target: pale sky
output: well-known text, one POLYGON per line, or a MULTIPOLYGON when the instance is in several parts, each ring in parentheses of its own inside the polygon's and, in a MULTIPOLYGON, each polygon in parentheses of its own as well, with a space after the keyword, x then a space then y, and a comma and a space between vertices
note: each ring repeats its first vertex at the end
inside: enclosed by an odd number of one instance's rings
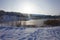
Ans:
POLYGON ((47 14, 52 15, 60 15, 60 0, 0 0, 0 10, 11 11, 24 13, 28 13, 29 15, 29 13, 34 14, 45 14, 49 15, 47 14))

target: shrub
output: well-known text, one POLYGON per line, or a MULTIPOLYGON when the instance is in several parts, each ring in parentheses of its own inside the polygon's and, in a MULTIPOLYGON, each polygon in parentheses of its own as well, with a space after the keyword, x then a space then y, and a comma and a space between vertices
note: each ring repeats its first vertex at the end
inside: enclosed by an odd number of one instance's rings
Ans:
POLYGON ((44 22, 44 24, 52 26, 60 26, 60 20, 48 20, 44 22))

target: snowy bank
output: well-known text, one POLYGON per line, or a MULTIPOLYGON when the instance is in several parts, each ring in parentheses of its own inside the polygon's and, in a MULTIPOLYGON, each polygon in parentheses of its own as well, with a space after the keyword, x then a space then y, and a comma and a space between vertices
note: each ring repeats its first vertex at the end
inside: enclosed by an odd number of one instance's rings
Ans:
POLYGON ((57 27, 46 27, 42 28, 44 27, 34 28, 30 28, 18 27, 0 27, 0 40, 60 40, 60 27, 59 26, 57 27))

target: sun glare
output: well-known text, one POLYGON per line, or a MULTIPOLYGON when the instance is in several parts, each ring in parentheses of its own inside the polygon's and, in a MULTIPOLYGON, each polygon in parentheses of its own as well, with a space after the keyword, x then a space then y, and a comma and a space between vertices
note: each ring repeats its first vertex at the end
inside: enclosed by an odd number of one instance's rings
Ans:
POLYGON ((35 8, 36 6, 30 3, 24 3, 22 4, 20 10, 21 8, 20 12, 25 13, 32 13, 37 9, 35 8))

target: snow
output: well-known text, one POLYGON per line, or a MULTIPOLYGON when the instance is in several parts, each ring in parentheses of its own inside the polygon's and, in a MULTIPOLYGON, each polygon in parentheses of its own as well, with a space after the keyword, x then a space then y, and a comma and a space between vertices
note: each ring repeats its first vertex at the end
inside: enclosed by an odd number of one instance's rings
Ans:
POLYGON ((37 28, 31 28, 19 27, 0 27, 0 40, 60 40, 60 26, 56 27, 47 27, 41 28, 43 27, 37 28))

